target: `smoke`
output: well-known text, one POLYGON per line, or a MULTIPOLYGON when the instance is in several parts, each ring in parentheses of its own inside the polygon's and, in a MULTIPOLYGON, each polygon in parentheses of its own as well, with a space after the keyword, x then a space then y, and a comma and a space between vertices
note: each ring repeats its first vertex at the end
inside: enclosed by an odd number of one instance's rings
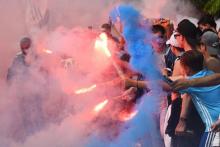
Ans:
POLYGON ((17 143, 12 145, 12 147, 15 146, 29 147, 30 146, 35 147, 40 146, 44 147, 51 146, 58 146, 56 147, 63 146, 67 147, 78 146, 85 146, 82 144, 84 144, 86 137, 87 137, 85 133, 87 128, 87 121, 85 117, 85 115, 79 114, 81 115, 76 115, 72 116, 72 115, 63 120, 61 124, 57 125, 52 125, 46 129, 45 129, 38 133, 28 138, 29 139, 22 144, 17 143))
MULTIPOLYGON (((79 2, 63 1, 62 4, 58 1, 48 1, 47 9, 50 11, 49 20, 45 20, 45 26, 41 26, 44 15, 40 19, 40 15, 46 13, 46 10, 35 10, 41 8, 41 4, 30 1, 22 1, 22 3, 5 3, 6 8, 2 9, 5 13, 11 14, 12 10, 19 12, 5 18, 6 24, 2 24, 2 38, 7 37, 8 40, 4 39, 2 48, 14 48, 9 52, 6 50, 2 50, 2 62, 1 79, 1 90, 0 94, 1 98, 1 118, 0 125, 1 123, 0 146, 7 146, 37 146, 35 141, 45 143, 41 146, 47 146, 47 142, 53 143, 50 138, 57 136, 61 137, 66 135, 66 132, 72 128, 73 133, 68 136, 77 140, 71 139, 70 147, 74 144, 80 143, 78 146, 83 146, 79 141, 83 138, 80 134, 84 132, 82 128, 86 127, 86 125, 81 117, 90 116, 94 116, 94 114, 82 114, 85 112, 93 112, 94 106, 102 101, 106 97, 111 97, 118 94, 120 90, 116 85, 116 88, 100 86, 99 83, 107 81, 113 77, 110 74, 106 80, 99 75, 111 64, 105 55, 94 50, 95 40, 99 33, 98 31, 88 30, 87 27, 79 27, 71 29, 65 28, 79 25, 83 26, 92 25, 98 22, 102 23, 106 21, 101 17, 97 15, 97 20, 92 17, 100 11, 104 11, 109 6, 108 2, 101 6, 96 0, 97 6, 91 5, 92 8, 88 8, 83 11, 87 2, 83 3, 79 2), (11 63, 14 55, 19 51, 18 41, 24 33, 32 37, 33 43, 31 53, 27 56, 29 67, 14 67, 15 71, 20 70, 25 72, 16 77, 9 87, 5 84, 5 80, 7 69, 11 63), (75 94, 75 90, 90 86, 98 83, 99 89, 93 93, 80 96, 75 94), (9 31, 17 23, 22 25, 16 25, 13 34, 9 31), (59 130, 65 130, 63 135, 59 134, 59 130), (52 54, 45 53, 44 50, 50 50, 52 54), (18 18, 19 21, 15 22, 13 18, 18 18), (58 132, 50 131, 50 127, 58 132), (33 2, 31 7, 28 2, 33 2), (75 13, 77 9, 81 12, 75 13), (76 14, 73 18, 71 14, 76 14), (7 5, 10 8, 7 11, 7 5)), ((65 145, 65 141, 60 141, 60 144, 65 145)), ((85 120, 86 123, 92 120, 85 120)), ((59 141, 54 144, 59 144, 59 141)))
MULTIPOLYGON (((133 119, 125 124, 125 127, 122 127, 121 132, 117 138, 111 142, 109 141, 103 141, 100 137, 95 134, 91 139, 91 140, 88 144, 89 147, 102 146, 112 146, 110 147, 126 146, 130 147, 137 146, 153 146, 157 147, 162 146, 162 141, 160 137, 159 129, 158 125, 158 119, 161 97, 163 93, 158 83, 154 82, 153 84, 149 85, 152 89, 152 91, 142 97, 140 104, 137 104, 136 109, 138 113, 133 119)), ((131 64, 133 68, 141 73, 150 81, 155 81, 155 79, 159 79, 160 75, 158 71, 158 67, 156 65, 155 55, 153 54, 153 50, 150 45, 150 41, 151 35, 149 28, 149 24, 145 23, 145 20, 141 14, 135 9, 131 6, 125 5, 121 5, 114 9, 111 13, 111 17, 113 21, 117 21, 117 17, 120 17, 121 23, 123 23, 123 34, 126 40, 128 50, 131 56, 131 64)))
POLYGON ((16 0, 12 2, 10 1, 4 1, 0 2, 1 4, 1 14, 0 14, 2 21, 0 29, 1 34, 0 35, 1 43, 0 47, 1 59, 3 61, 0 65, 0 76, 2 79, 6 76, 7 69, 10 65, 14 56, 19 50, 18 41, 24 36, 29 36, 33 30, 33 24, 40 20, 32 19, 40 15, 39 12, 41 13, 42 18, 44 18, 48 30, 53 30, 60 26, 71 28, 75 26, 81 26, 85 27, 90 26, 97 28, 104 22, 108 22, 108 15, 110 11, 113 7, 119 3, 128 3, 133 5, 138 8, 144 16, 149 18, 156 17, 163 17, 170 18, 175 21, 176 19, 176 14, 185 14, 191 16, 197 16, 193 14, 198 14, 189 2, 185 1, 165 0, 156 1, 150 0, 145 1, 141 0, 109 0, 107 1, 93 0, 92 5, 90 5, 91 1, 87 0, 79 1, 62 0, 64 1, 54 0, 42 0, 38 1, 34 0, 24 0, 20 1, 16 0), (40 10, 36 13, 33 9, 37 9, 36 8, 40 10))
POLYGON ((155 56, 152 49, 150 42, 151 38, 151 34, 150 25, 139 12, 132 7, 130 6, 122 6, 120 7, 116 7, 118 8, 113 11, 112 17, 116 22, 116 18, 119 17, 122 22, 124 26, 124 28, 123 35, 124 35, 127 42, 127 46, 128 50, 131 55, 131 63, 132 67, 142 73, 150 79, 158 78, 157 70, 158 67, 154 66, 153 65, 150 69, 147 65, 152 65, 156 63, 155 56), (145 60, 148 59, 150 60, 145 60))
MULTIPOLYGON (((48 144, 54 144, 51 140, 57 137, 62 137, 55 144, 67 146, 83 146, 82 139, 86 139, 88 135, 97 126, 91 127, 98 112, 94 111, 95 106, 104 100, 121 94, 121 90, 120 85, 108 86, 108 81, 114 79, 117 74, 114 70, 110 59, 101 51, 95 49, 95 42, 100 32, 82 28, 66 29, 62 27, 50 33, 41 33, 36 38, 37 42, 34 42, 35 46, 31 50, 26 58, 27 65, 22 65, 14 63, 10 70, 9 83, 9 87, 5 86, 5 92, 1 93, 1 117, 3 118, 0 123, 2 132, 0 145, 9 146, 37 146, 36 142, 41 143, 41 146, 48 146, 48 144), (76 93, 77 90, 90 87, 96 83, 95 89, 90 92, 83 94, 76 93), (65 131, 70 131, 70 134, 66 134, 65 131), (69 136, 63 138, 65 135, 69 136)), ((109 42, 112 47, 111 42, 109 42)), ((113 50, 114 48, 109 48, 113 50)))
POLYGON ((149 1, 145 1, 144 4, 143 14, 147 17, 154 18, 168 18, 174 21, 175 21, 176 17, 179 14, 194 17, 198 17, 199 15, 198 11, 196 9, 191 3, 190 1, 186 0, 162 0, 158 1, 148 0, 149 1), (151 5, 153 2, 153 6, 151 5), (150 12, 152 13, 149 13, 150 12))

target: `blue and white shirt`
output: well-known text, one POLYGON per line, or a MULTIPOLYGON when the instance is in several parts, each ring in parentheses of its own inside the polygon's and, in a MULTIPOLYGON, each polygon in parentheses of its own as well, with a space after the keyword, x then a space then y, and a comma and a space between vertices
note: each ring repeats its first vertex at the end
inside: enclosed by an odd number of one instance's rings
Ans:
MULTIPOLYGON (((206 127, 205 133, 206 132, 211 131, 211 125, 218 119, 220 112, 220 85, 215 85, 217 86, 203 87, 191 87, 187 89, 181 91, 181 93, 187 93, 191 95, 192 96, 192 100, 198 112, 206 127)), ((188 78, 191 79, 198 78, 213 74, 215 72, 205 69, 197 73, 190 77, 188 78)))

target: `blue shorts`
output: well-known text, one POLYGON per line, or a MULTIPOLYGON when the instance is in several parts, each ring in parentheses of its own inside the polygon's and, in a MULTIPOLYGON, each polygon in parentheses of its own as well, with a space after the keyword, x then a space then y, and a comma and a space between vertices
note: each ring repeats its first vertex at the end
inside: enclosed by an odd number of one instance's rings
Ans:
POLYGON ((216 133, 214 132, 205 132, 202 137, 200 143, 199 147, 211 147, 212 145, 212 143, 214 139, 216 133))

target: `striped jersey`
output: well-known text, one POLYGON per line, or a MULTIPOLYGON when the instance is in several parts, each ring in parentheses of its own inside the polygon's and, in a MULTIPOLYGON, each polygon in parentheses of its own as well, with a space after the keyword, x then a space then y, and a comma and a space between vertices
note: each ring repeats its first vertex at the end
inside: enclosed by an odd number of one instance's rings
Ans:
MULTIPOLYGON (((203 87, 191 87, 187 89, 180 91, 182 93, 187 93, 191 95, 192 96, 192 100, 202 120, 206 127, 205 133, 211 131, 211 125, 218 119, 220 112, 220 85, 215 85, 217 86, 203 87)), ((199 78, 213 74, 215 72, 213 72, 209 70, 205 69, 189 77, 189 79, 199 78)))

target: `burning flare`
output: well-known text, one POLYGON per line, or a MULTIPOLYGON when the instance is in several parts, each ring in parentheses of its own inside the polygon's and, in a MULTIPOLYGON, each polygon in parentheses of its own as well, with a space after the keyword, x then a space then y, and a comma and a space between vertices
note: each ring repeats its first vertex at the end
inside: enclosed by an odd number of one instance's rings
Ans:
POLYGON ((53 52, 51 50, 45 49, 43 51, 48 54, 52 54, 53 52))
POLYGON ((96 40, 95 45, 95 49, 100 50, 101 50, 105 53, 107 57, 111 57, 111 54, 108 48, 108 39, 106 34, 104 33, 102 33, 98 36, 100 37, 96 40))
MULTIPOLYGON (((109 49, 108 48, 108 38, 106 34, 105 33, 101 33, 95 43, 95 49, 100 50, 104 52, 106 56, 110 58, 111 57, 111 53, 109 49)), ((117 72, 119 76, 123 79, 124 79, 124 74, 123 72, 118 65, 112 58, 111 61, 117 72)))
POLYGON ((120 116, 120 120, 124 121, 128 121, 135 117, 137 115, 138 111, 136 110, 130 113, 126 112, 122 112, 120 116))
POLYGON ((96 88, 98 86, 95 84, 87 88, 83 88, 75 91, 75 94, 81 94, 89 92, 96 88))
POLYGON ((94 111, 97 112, 101 111, 107 104, 108 102, 107 98, 106 100, 102 102, 95 106, 94 111))

